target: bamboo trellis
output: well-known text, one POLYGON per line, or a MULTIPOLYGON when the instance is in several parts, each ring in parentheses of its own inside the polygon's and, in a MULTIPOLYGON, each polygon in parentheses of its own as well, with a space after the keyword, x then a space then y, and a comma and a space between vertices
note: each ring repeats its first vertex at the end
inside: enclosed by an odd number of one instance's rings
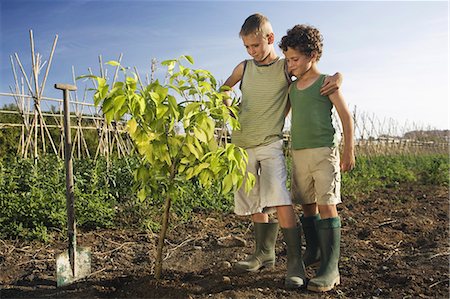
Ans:
MULTIPOLYGON (((359 111, 355 105, 352 112, 355 130, 355 145, 357 154, 370 155, 403 154, 422 154, 439 153, 448 154, 450 138, 449 131, 435 130, 429 126, 425 126, 417 123, 411 123, 405 122, 403 124, 392 118, 383 118, 382 120, 375 115, 363 111, 359 111), (435 136, 432 135, 435 131, 435 136)), ((333 117, 335 126, 339 135, 343 136, 343 131, 336 112, 334 110, 333 117)))
MULTIPOLYGON (((53 153, 63 158, 64 152, 63 148, 62 99, 45 97, 44 92, 54 53, 57 45, 58 35, 55 36, 48 61, 43 61, 42 56, 35 52, 33 33, 30 29, 31 63, 31 74, 27 75, 18 54, 14 52, 14 56, 10 56, 11 67, 14 80, 14 86, 10 86, 10 93, 0 93, 0 97, 12 97, 15 101, 18 111, 0 110, 0 114, 14 113, 20 116, 20 122, 8 123, 0 123, 0 129, 20 127, 21 131, 18 143, 17 154, 23 158, 31 157, 37 160, 40 155, 45 155, 47 151, 47 143, 53 153), (57 103, 59 109, 48 109, 43 111, 42 106, 49 103, 57 103), (56 129, 60 132, 56 137, 51 134, 50 129, 56 129), (39 80, 41 71, 46 65, 45 72, 41 81, 39 80), (46 123, 51 119, 55 124, 46 123)), ((448 130, 433 140, 422 137, 432 132, 432 128, 423 126, 413 123, 400 124, 393 119, 379 119, 376 115, 360 111, 354 106, 352 111, 355 128, 356 149, 358 154, 372 155, 385 154, 395 154, 448 153, 450 137, 448 130)), ((75 132, 72 142, 73 146, 72 155, 79 158, 85 157, 96 158, 101 155, 108 158, 114 153, 120 156, 129 155, 133 147, 131 140, 126 132, 124 123, 120 122, 107 125, 101 111, 92 104, 87 102, 88 94, 88 88, 84 87, 82 100, 80 100, 77 92, 70 93, 72 128, 75 132), (85 136, 85 130, 95 130, 98 142, 94 153, 90 151, 85 136)), ((154 81, 157 63, 154 58, 151 62, 151 78, 147 74, 145 78, 147 85, 154 81)), ((102 56, 99 56, 100 76, 106 79, 108 70, 103 68, 102 56)), ((227 142, 229 135, 227 131, 222 129, 216 132, 221 140, 227 142)), ((342 136, 342 128, 334 111, 333 118, 338 134, 342 136)), ((116 82, 119 69, 117 65, 113 77, 112 86, 116 82)), ((76 86, 75 68, 72 67, 72 84, 76 86)), ((134 69, 141 87, 143 83, 136 67, 134 69)), ((289 144, 290 137, 287 131, 284 140, 289 144)), ((97 82, 91 78, 92 87, 97 88, 97 82)), ((121 53, 118 59, 119 65, 123 57, 121 53)), ((93 74, 92 69, 88 68, 89 74, 93 74)), ((290 121, 288 116, 287 123, 287 129, 290 121)))
MULTIPOLYGON (((54 39, 48 62, 44 61, 39 53, 35 53, 33 31, 30 29, 31 65, 31 74, 27 75, 18 54, 10 57, 11 67, 14 79, 14 87, 10 86, 10 93, 0 93, 0 96, 11 97, 15 100, 18 111, 0 110, 0 113, 15 113, 20 115, 21 123, 1 123, 0 128, 21 127, 21 132, 17 152, 19 156, 26 158, 31 157, 35 159, 47 153, 47 143, 51 145, 51 152, 63 158, 64 153, 63 146, 63 140, 64 136, 62 124, 62 99, 45 97, 44 92, 54 52, 57 44, 58 34, 54 39), (43 112, 42 105, 55 102, 59 107, 57 111, 53 109, 43 112), (59 140, 56 142, 49 129, 56 127, 59 131, 59 140), (45 74, 40 81, 41 71, 46 64, 45 74), (55 124, 47 124, 49 119, 53 120, 55 124), (21 75, 19 78, 16 66, 18 66, 21 75)), ((115 152, 119 157, 130 154, 132 144, 125 131, 123 123, 114 123, 107 125, 101 111, 92 104, 87 102, 87 88, 85 88, 82 101, 79 100, 77 92, 71 93, 71 118, 75 119, 72 123, 71 129, 76 131, 72 142, 73 146, 72 155, 79 158, 84 157, 92 157, 96 158, 100 155, 108 157, 115 152), (85 137, 85 130, 97 130, 98 144, 95 153, 90 153, 85 137), (91 122, 86 124, 87 120, 91 122)), ((99 56, 100 69, 102 78, 108 75, 103 71, 101 55, 99 56)), ((73 85, 76 85, 75 70, 72 66, 73 85)), ((119 60, 123 59, 121 54, 119 60)))

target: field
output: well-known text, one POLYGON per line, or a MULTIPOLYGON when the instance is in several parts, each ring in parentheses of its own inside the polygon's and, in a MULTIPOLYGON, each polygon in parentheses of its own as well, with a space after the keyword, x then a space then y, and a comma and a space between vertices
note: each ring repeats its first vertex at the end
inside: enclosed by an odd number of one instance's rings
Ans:
MULTIPOLYGON (((375 185, 362 181, 364 169, 355 169, 355 174, 344 178, 344 183, 365 192, 345 191, 343 201, 339 208, 343 224, 340 269, 342 278, 341 285, 334 290, 320 295, 306 290, 288 290, 282 287, 286 265, 286 253, 280 232, 278 238, 276 267, 252 274, 237 274, 232 267, 233 263, 251 253, 253 244, 251 221, 246 218, 235 217, 229 210, 193 207, 192 211, 181 213, 180 206, 175 206, 165 246, 162 280, 155 280, 153 276, 158 226, 147 224, 147 228, 131 225, 114 228, 85 228, 80 229, 77 242, 84 246, 90 246, 92 251, 92 275, 68 287, 56 288, 54 254, 64 250, 66 245, 64 235, 49 231, 46 241, 20 237, 0 239, 0 298, 216 298, 448 298, 449 291, 449 213, 448 165, 444 163, 441 181, 430 177, 429 170, 422 169, 421 176, 412 177, 412 171, 406 175, 395 159, 382 158, 385 169, 384 178, 376 179, 375 185), (396 165, 397 171, 391 174, 388 164, 396 165)), ((126 217, 128 212, 124 211, 115 218, 126 217)), ((369 169, 376 169, 378 164, 374 162, 369 169)))

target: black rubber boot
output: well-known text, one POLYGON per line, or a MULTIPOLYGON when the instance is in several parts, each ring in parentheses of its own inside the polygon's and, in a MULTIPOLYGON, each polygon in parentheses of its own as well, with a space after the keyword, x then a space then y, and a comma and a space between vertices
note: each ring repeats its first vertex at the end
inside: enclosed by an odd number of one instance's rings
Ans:
POLYGON ((305 270, 302 257, 301 250, 301 230, 299 226, 295 228, 282 228, 283 235, 287 246, 287 274, 285 280, 285 286, 288 288, 299 288, 305 285, 305 270))
POLYGON ((318 236, 321 259, 320 267, 315 277, 310 280, 308 284, 308 290, 319 292, 325 292, 334 288, 335 286, 340 284, 340 276, 338 266, 340 251, 341 223, 339 216, 333 218, 323 219, 316 221, 316 228, 318 232, 318 236))
POLYGON ((316 215, 308 217, 303 217, 305 216, 300 217, 300 222, 301 220, 303 232, 305 237, 306 249, 303 255, 303 259, 305 267, 314 267, 319 265, 320 261, 320 253, 318 237, 317 231, 315 225, 316 220, 320 220, 320 214, 316 214, 316 215))
POLYGON ((255 252, 251 255, 247 257, 244 261, 240 261, 235 264, 235 268, 240 271, 254 272, 258 270, 263 267, 273 267, 275 262, 275 245, 278 233, 278 223, 258 223, 254 222, 255 242, 256 240, 255 252))

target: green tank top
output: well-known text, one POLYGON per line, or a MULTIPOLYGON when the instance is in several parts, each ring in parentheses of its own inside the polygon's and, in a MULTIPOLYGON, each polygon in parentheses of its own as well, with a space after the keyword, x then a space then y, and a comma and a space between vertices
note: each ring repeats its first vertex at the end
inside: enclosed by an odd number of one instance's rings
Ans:
POLYGON ((252 60, 248 60, 245 67, 243 77, 241 81, 241 100, 239 114, 239 120, 241 125, 241 129, 232 132, 232 142, 237 145, 246 148, 269 144, 278 140, 282 139, 282 130, 284 126, 286 104, 289 80, 285 71, 285 59, 278 59, 269 65, 258 65, 252 60))
POLYGON ((333 105, 327 96, 320 95, 320 89, 326 76, 322 73, 319 78, 310 86, 303 90, 297 89, 297 81, 293 81, 289 94, 292 109, 291 130, 292 149, 299 149, 325 147, 333 147, 337 145, 337 138, 335 129, 332 122, 332 111, 333 105))

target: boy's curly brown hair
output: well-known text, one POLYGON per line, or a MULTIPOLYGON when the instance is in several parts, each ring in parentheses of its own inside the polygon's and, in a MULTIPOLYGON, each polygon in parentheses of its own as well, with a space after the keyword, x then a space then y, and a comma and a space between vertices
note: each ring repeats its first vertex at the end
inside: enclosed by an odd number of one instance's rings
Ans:
POLYGON ((307 25, 296 25, 291 29, 287 30, 287 35, 283 36, 279 44, 278 45, 283 51, 287 51, 288 47, 294 49, 298 50, 299 52, 308 56, 312 56, 311 55, 314 50, 317 54, 317 60, 318 62, 322 54, 323 44, 323 37, 317 28, 307 25))

